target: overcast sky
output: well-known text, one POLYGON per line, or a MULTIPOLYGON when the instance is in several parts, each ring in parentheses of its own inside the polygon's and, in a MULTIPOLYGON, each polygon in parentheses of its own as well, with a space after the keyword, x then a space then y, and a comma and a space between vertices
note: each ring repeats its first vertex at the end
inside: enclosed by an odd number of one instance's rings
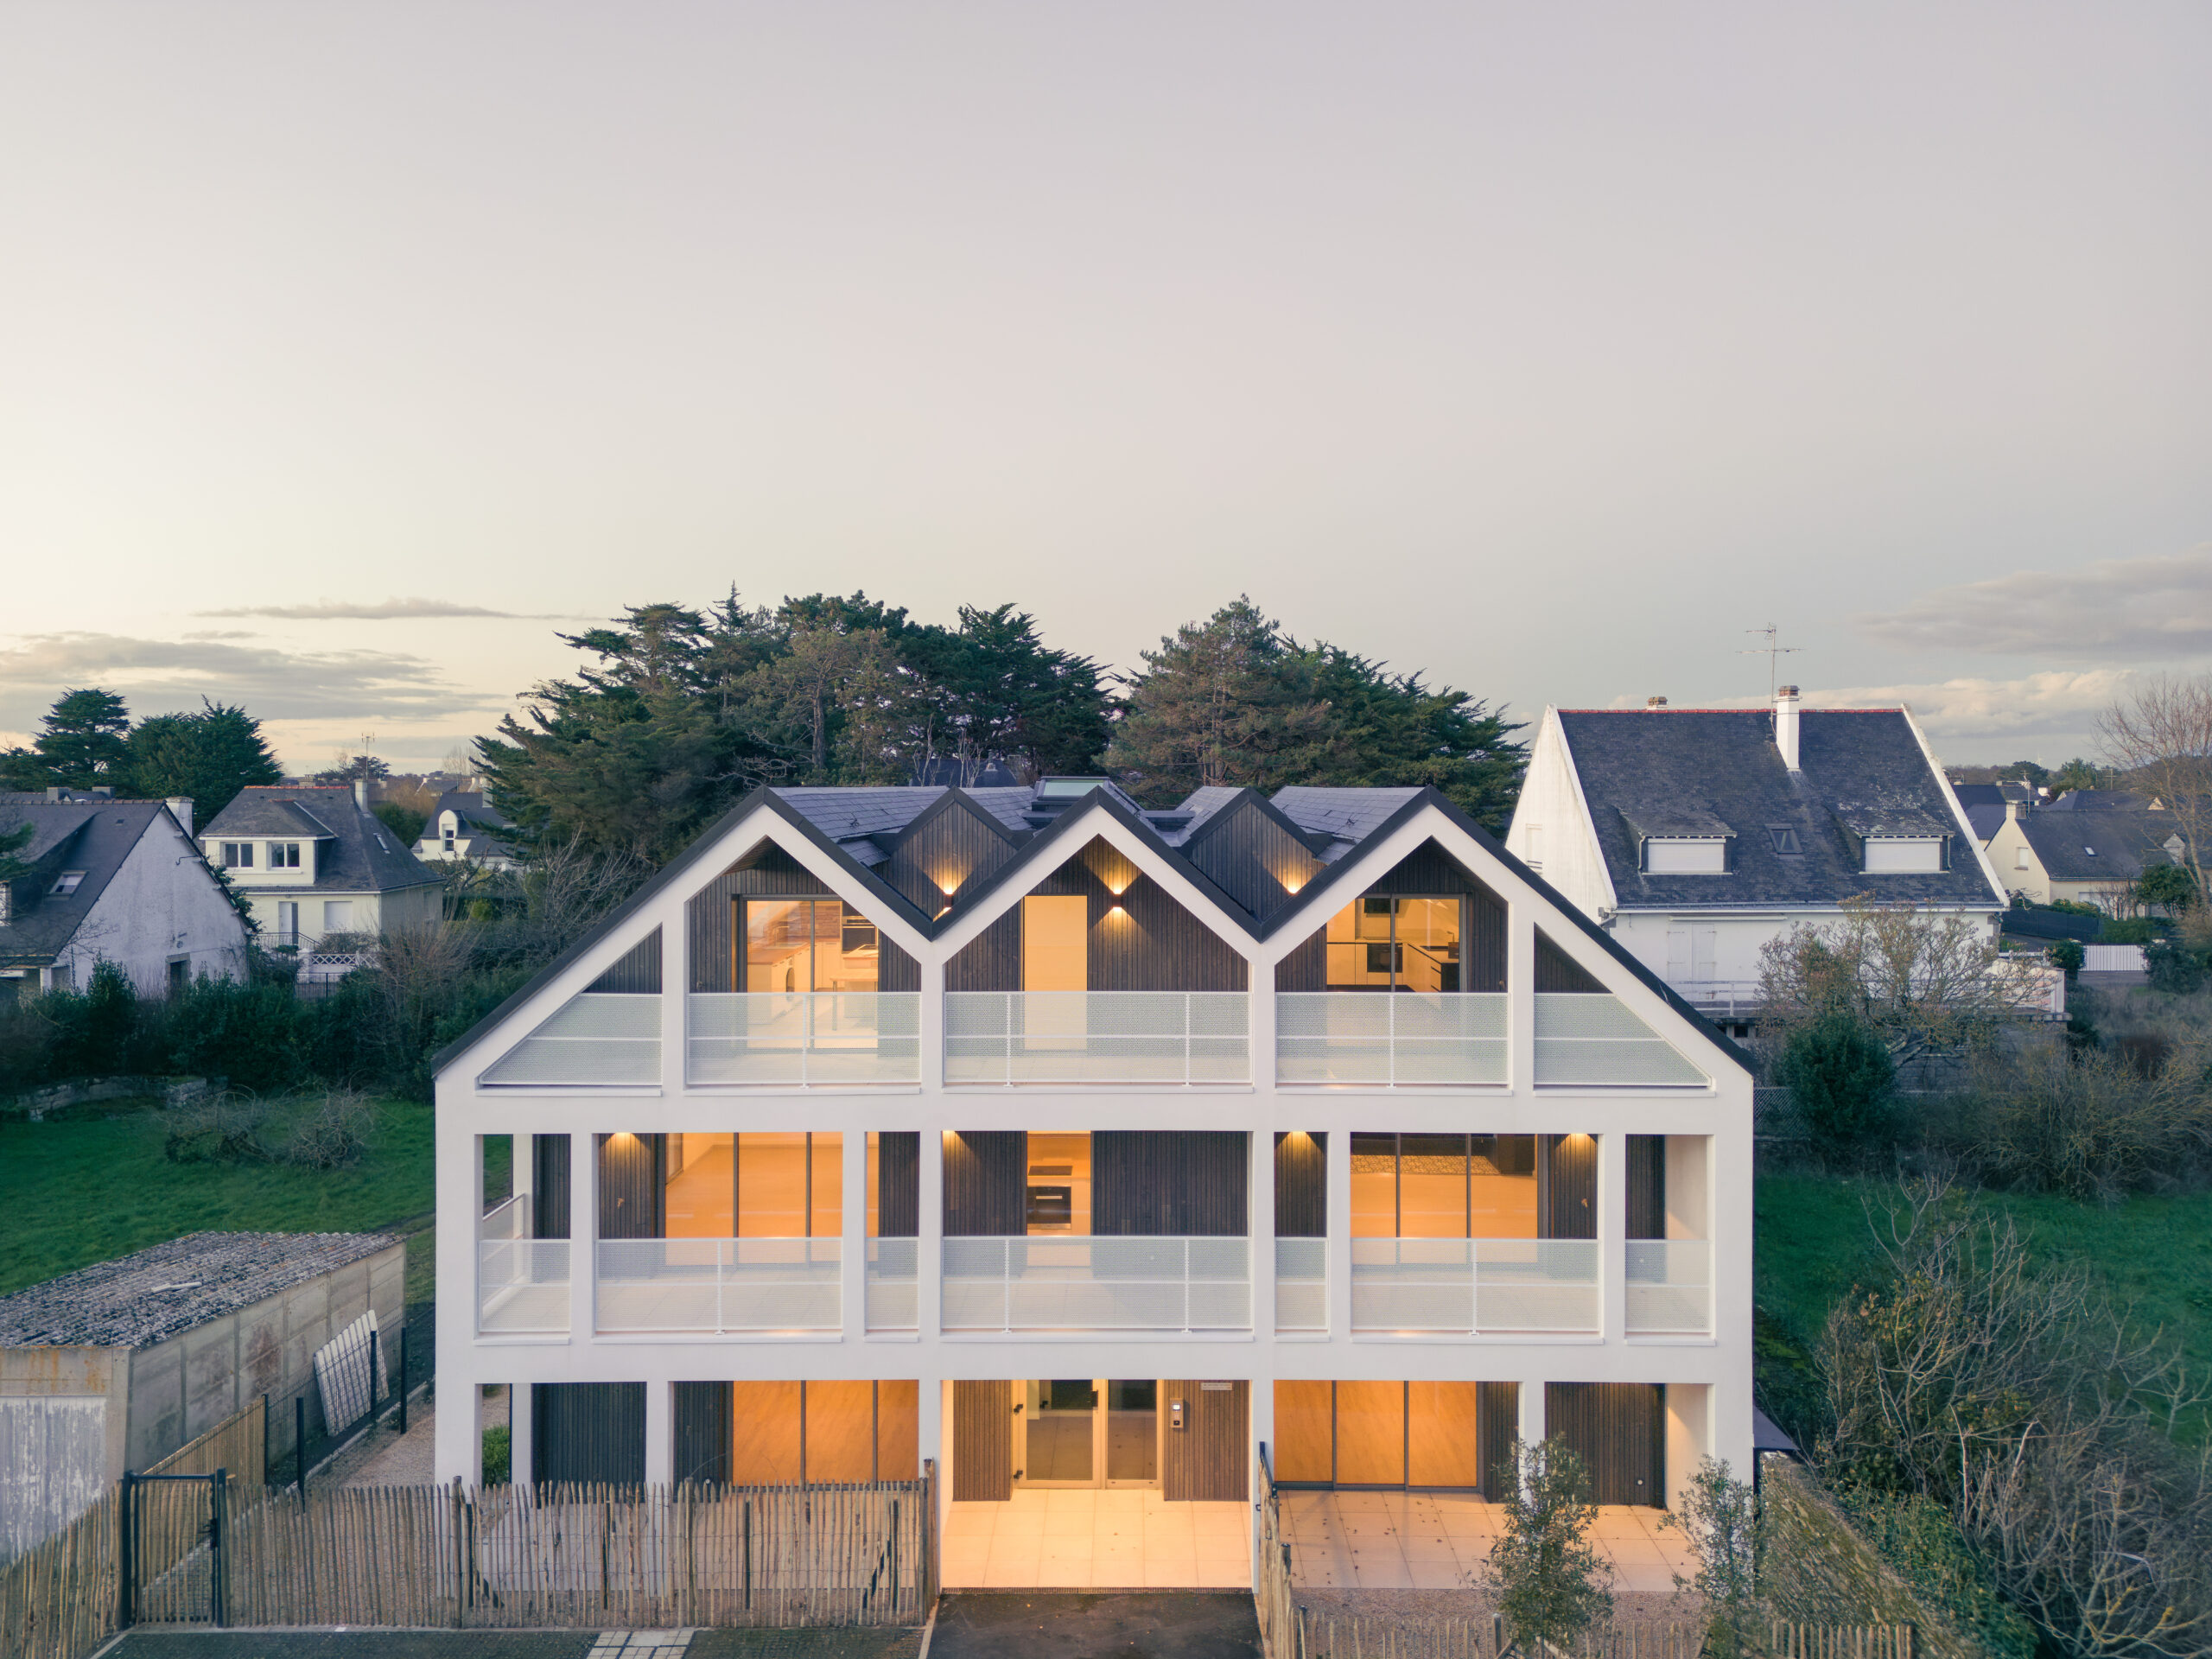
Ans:
POLYGON ((62 685, 110 684, 146 713, 216 695, 266 716, 289 763, 312 766, 365 731, 395 763, 432 762, 572 658, 553 632, 638 602, 861 588, 948 623, 962 601, 1033 610, 1052 640, 1115 664, 1243 591, 1287 625, 1534 713, 1667 694, 1678 706, 1765 695, 1752 627, 1780 624, 1783 677, 1829 701, 1911 702, 1948 760, 2066 757, 2129 675, 2212 657, 2212 6, 2181 3, 1743 5, 964 4, 10 3, 0 15, 0 733, 25 734, 62 685))

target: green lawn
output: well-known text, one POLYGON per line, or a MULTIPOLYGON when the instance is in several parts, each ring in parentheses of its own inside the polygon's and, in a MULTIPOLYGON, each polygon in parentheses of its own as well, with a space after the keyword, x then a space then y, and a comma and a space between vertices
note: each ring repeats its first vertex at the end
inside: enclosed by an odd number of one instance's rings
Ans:
MULTIPOLYGON (((433 1110, 428 1105, 393 1101, 384 1105, 373 1146, 355 1167, 330 1173, 259 1165, 175 1164, 163 1159, 162 1115, 114 1106, 81 1109, 81 1116, 41 1123, 0 1118, 0 1294, 196 1230, 342 1231, 421 1229, 433 1207, 433 1110)), ((424 1231, 410 1241, 410 1300, 429 1294, 431 1236, 424 1231)), ((496 1176, 487 1168, 487 1186, 506 1181, 503 1155, 496 1176)))
MULTIPOLYGON (((2212 1193, 2137 1197, 2106 1209, 2043 1195, 1974 1193, 1974 1202, 2010 1212, 2034 1251, 2048 1258, 2086 1262, 2112 1296, 2145 1330, 2157 1327, 2181 1344, 2196 1374, 2212 1376, 2212 1193)), ((1756 1191, 1756 1297, 1762 1312, 1798 1340, 1810 1344, 1835 1300, 1872 1276, 1874 1259, 1865 1203, 1896 1191, 1885 1183, 1817 1177, 1772 1175, 1759 1179, 1756 1191)))

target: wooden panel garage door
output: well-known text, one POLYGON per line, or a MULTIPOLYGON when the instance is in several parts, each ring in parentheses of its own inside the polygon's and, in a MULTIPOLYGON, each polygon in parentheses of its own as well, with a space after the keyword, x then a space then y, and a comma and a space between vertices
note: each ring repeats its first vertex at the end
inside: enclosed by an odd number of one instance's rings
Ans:
POLYGON ((1011 1498, 1012 1460, 1012 1390, 1007 1380, 957 1381, 953 1383, 954 1498, 958 1501, 1005 1502, 1011 1498))
POLYGON ((1251 1496, 1249 1466, 1249 1382, 1243 1380, 1163 1380, 1160 1410, 1169 1414, 1173 1401, 1184 1402, 1184 1427, 1166 1428, 1162 1497, 1166 1501, 1244 1501, 1251 1496))

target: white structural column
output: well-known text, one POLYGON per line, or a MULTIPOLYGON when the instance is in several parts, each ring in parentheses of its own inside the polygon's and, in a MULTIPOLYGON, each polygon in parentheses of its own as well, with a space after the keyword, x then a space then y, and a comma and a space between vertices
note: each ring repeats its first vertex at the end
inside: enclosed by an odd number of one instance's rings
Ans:
MULTIPOLYGON (((527 1491, 534 1484, 534 1386, 528 1382, 509 1382, 508 1387, 511 1433, 510 1437, 511 1480, 518 1490, 527 1491)), ((479 1390, 470 1389, 472 1396, 479 1390)))
POLYGON ((596 1242, 599 1226, 596 1133, 579 1128, 569 1135, 571 1170, 569 1201, 570 1342, 580 1349, 592 1343, 595 1331, 596 1242))
POLYGON ((440 1225, 435 1234, 438 1279, 450 1288, 436 1302, 438 1377, 434 1400, 433 1463, 435 1478, 442 1484, 456 1478, 480 1484, 480 1436, 475 1433, 477 1390, 470 1364, 474 1354, 479 1266, 478 1241, 481 1186, 480 1140, 467 1129, 460 1113, 439 1113, 435 1132, 435 1187, 437 1213, 442 1217, 467 1217, 468 1225, 440 1225), (478 1198, 472 1208, 467 1185, 474 1174, 478 1198))
POLYGON ((529 1201, 523 1206, 535 1213, 534 1186, 536 1151, 536 1136, 528 1134, 516 1133, 510 1136, 510 1190, 512 1195, 529 1201))
POLYGON ((868 1249, 867 1184, 869 1151, 865 1117, 856 1103, 842 1116, 841 1125, 841 1212, 842 1219, 840 1258, 842 1339, 849 1344, 862 1340, 867 1327, 866 1276, 868 1249))
POLYGON ((1352 1205, 1350 1129, 1339 1127, 1330 1131, 1325 1149, 1325 1183, 1326 1206, 1326 1301, 1330 1337, 1342 1341, 1352 1332, 1352 1205))
POLYGON ((919 1130, 917 1234, 917 1318, 918 1336, 925 1342, 933 1342, 941 1332, 942 1231, 944 1132, 938 1127, 925 1126, 919 1130))
POLYGON ((648 1486, 671 1484, 673 1478, 672 1414, 672 1382, 654 1378, 645 1381, 645 1478, 648 1486))
POLYGON ((1255 1337, 1266 1341, 1275 1332, 1274 1157, 1274 1132, 1264 1128, 1251 1134, 1249 1153, 1250 1173, 1248 1192, 1248 1228, 1252 1295, 1252 1328, 1255 1337))
POLYGON ((1523 1381, 1518 1390, 1518 1412, 1519 1436, 1523 1442, 1533 1445, 1541 1443, 1547 1436, 1547 1408, 1544 1381, 1523 1381))
POLYGON ((1535 934, 1533 906, 1516 903, 1508 906, 1507 975, 1509 1026, 1509 1075, 1512 1093, 1523 1100, 1532 1099, 1535 1087, 1535 934))
POLYGON ((1625 1274, 1625 1134, 1608 1133, 1597 1137, 1596 1199, 1601 1330, 1604 1340, 1611 1344, 1622 1341, 1624 1332, 1625 1274))

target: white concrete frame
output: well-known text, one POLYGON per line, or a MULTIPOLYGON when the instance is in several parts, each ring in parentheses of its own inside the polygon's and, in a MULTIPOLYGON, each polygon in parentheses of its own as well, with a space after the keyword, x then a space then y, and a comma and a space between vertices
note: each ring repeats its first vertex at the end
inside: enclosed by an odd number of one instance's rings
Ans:
MULTIPOLYGON (((1669 1491, 1707 1451, 1745 1471, 1751 1463, 1751 1077, 1704 1022, 1686 1017, 1444 812, 1430 807, 1340 861, 1348 868, 1264 941, 1213 906, 1185 874, 1093 802, 1032 863, 934 941, 881 905, 837 856, 766 803, 716 834, 716 844, 446 1063, 437 1078, 438 1344, 436 1478, 478 1478, 477 1384, 624 1381, 647 1382, 647 1480, 671 1478, 670 1383, 703 1379, 918 1379, 921 1386, 920 1457, 937 1459, 950 1505, 950 1381, 1066 1376, 1249 1378, 1253 1439, 1273 1444, 1272 1384, 1277 1379, 1516 1381, 1523 1436, 1542 1435, 1547 1381, 1667 1384, 1669 1491), (1187 1129, 1198 1126, 1250 1135, 1254 1328, 1249 1338, 946 1337, 938 1329, 943 1132, 954 1129, 1187 1129), (941 1077, 944 963, 1096 834, 1223 936, 1250 966, 1255 1084, 1197 1087, 945 1086, 941 1077), (596 1338, 591 1329, 595 1135, 613 1132, 814 1131, 845 1136, 842 1331, 835 1338, 596 1338), (1351 1337, 1350 1133, 1383 1128, 1409 1133, 1587 1133, 1598 1136, 1602 1335, 1586 1339, 1351 1337), (919 1084, 833 1088, 688 1087, 684 1081, 685 904, 725 868, 766 839, 862 912, 920 964, 923 1073, 919 1084), (1432 837, 1508 906, 1510 1082, 1502 1086, 1382 1089, 1274 1084, 1275 964, 1375 880, 1432 837), (517 1191, 528 1186, 531 1134, 571 1136, 571 1332, 555 1338, 477 1337, 474 1294, 482 1136, 514 1135, 517 1191), (1623 1333, 1625 1141, 1630 1133, 1705 1138, 1715 1335, 1629 1341, 1623 1333), (477 1076, 657 926, 663 940, 662 1079, 658 1086, 478 1087, 477 1076), (1533 1078, 1535 932, 1536 928, 1714 1079, 1705 1088, 1536 1088, 1533 1078), (1274 1134, 1289 1129, 1328 1133, 1329 1334, 1278 1338, 1274 1332, 1274 1134), (919 1338, 864 1333, 865 1135, 920 1131, 919 1338)), ((528 1478, 527 1389, 518 1386, 514 1478, 528 1478)))

